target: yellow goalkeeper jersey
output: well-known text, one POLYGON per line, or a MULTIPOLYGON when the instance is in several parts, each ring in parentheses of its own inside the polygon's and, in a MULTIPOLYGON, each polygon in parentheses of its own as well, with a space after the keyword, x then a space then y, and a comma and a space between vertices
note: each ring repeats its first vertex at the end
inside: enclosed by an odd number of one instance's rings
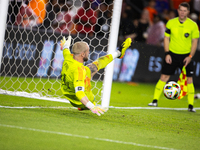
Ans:
POLYGON ((190 53, 191 49, 192 39, 200 38, 199 37, 199 32, 197 24, 193 21, 191 19, 187 18, 185 22, 182 23, 180 22, 178 17, 172 19, 167 22, 166 27, 165 36, 170 37, 170 39, 169 50, 173 52, 173 53, 180 54, 185 54, 190 53))
POLYGON ((62 92, 67 98, 71 103, 73 106, 77 107, 81 105, 83 105, 80 100, 85 96, 87 96, 89 100, 93 102, 94 98, 94 94, 92 93, 90 80, 91 78, 91 72, 89 68, 81 63, 72 58, 74 57, 73 56, 68 49, 64 49, 63 52, 64 60, 61 73, 61 90, 62 92), (76 95, 77 90, 78 91, 83 91, 84 93, 82 96, 78 98, 76 95))

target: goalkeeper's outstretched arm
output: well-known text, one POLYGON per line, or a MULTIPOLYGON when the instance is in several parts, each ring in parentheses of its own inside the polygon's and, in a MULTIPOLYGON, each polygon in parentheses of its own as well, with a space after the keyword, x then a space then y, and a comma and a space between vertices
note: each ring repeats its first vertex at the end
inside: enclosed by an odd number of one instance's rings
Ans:
POLYGON ((62 52, 63 50, 63 55, 64 59, 70 54, 71 54, 70 50, 69 49, 71 42, 71 37, 69 34, 67 41, 65 37, 62 37, 64 38, 60 41, 61 43, 60 44, 62 52))
POLYGON ((104 114, 105 110, 99 107, 94 105, 93 103, 89 101, 87 97, 86 96, 82 98, 81 101, 86 107, 92 111, 92 113, 94 113, 98 115, 99 116, 102 114, 104 114))
MULTIPOLYGON (((105 112, 105 110, 97 106, 96 106, 90 101, 89 100, 84 91, 85 91, 84 84, 84 79, 80 77, 84 74, 82 72, 81 74, 77 76, 78 72, 74 72, 74 79, 75 83, 74 81, 75 85, 74 83, 76 97, 80 100, 83 105, 92 111, 92 113, 94 113, 98 115, 99 116, 105 112)), ((78 71, 81 72, 81 70, 78 71)))
POLYGON ((97 106, 96 106, 90 101, 89 100, 87 97, 88 96, 83 96, 85 97, 82 97, 80 101, 89 109, 93 112, 91 113, 94 113, 98 115, 99 116, 102 114, 104 114, 105 110, 97 106))

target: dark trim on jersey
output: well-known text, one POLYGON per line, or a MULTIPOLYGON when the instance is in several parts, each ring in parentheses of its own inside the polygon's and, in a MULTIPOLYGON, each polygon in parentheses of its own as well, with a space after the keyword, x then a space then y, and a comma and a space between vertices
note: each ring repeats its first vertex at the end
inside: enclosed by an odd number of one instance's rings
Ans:
POLYGON ((165 32, 169 34, 171 34, 171 30, 167 28, 166 28, 165 32))
MULTIPOLYGON (((181 24, 185 23, 183 22, 182 22, 178 19, 181 24)), ((187 20, 186 18, 185 22, 187 20)))

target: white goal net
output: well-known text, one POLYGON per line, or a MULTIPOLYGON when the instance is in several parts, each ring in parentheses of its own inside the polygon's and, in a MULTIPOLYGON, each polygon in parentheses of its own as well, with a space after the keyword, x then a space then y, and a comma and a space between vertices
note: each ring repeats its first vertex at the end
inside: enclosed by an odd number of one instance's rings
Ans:
MULTIPOLYGON (((2 56, 1 60, 0 77, 0 93, 43 99, 65 101, 60 89, 60 76, 63 59, 62 52, 60 49, 60 41, 63 35, 67 37, 70 33, 72 37, 72 44, 81 40, 86 41, 90 46, 90 55, 88 63, 92 62, 98 57, 105 55, 109 49, 109 45, 115 45, 112 49, 116 49, 117 37, 115 34, 115 39, 110 39, 111 33, 110 32, 112 28, 111 23, 113 14, 113 6, 116 4, 118 8, 116 15, 118 15, 118 20, 115 24, 118 31, 118 27, 122 0, 97 0, 22 0, 10 0, 9 2, 8 13, 6 23, 6 29, 3 44, 2 56)), ((92 81, 93 91, 96 96, 97 102, 100 103, 103 88, 102 84, 102 80, 104 76, 104 70, 100 70, 94 77, 92 81)), ((114 31, 118 35, 118 32, 114 31)))

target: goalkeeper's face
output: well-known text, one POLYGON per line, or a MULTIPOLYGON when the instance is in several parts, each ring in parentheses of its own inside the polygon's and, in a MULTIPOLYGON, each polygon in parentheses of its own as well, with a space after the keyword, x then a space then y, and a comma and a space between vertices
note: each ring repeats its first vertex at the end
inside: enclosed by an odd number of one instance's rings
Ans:
POLYGON ((87 44, 86 49, 84 52, 84 57, 83 58, 84 62, 87 62, 89 58, 88 59, 89 55, 89 46, 87 44))

